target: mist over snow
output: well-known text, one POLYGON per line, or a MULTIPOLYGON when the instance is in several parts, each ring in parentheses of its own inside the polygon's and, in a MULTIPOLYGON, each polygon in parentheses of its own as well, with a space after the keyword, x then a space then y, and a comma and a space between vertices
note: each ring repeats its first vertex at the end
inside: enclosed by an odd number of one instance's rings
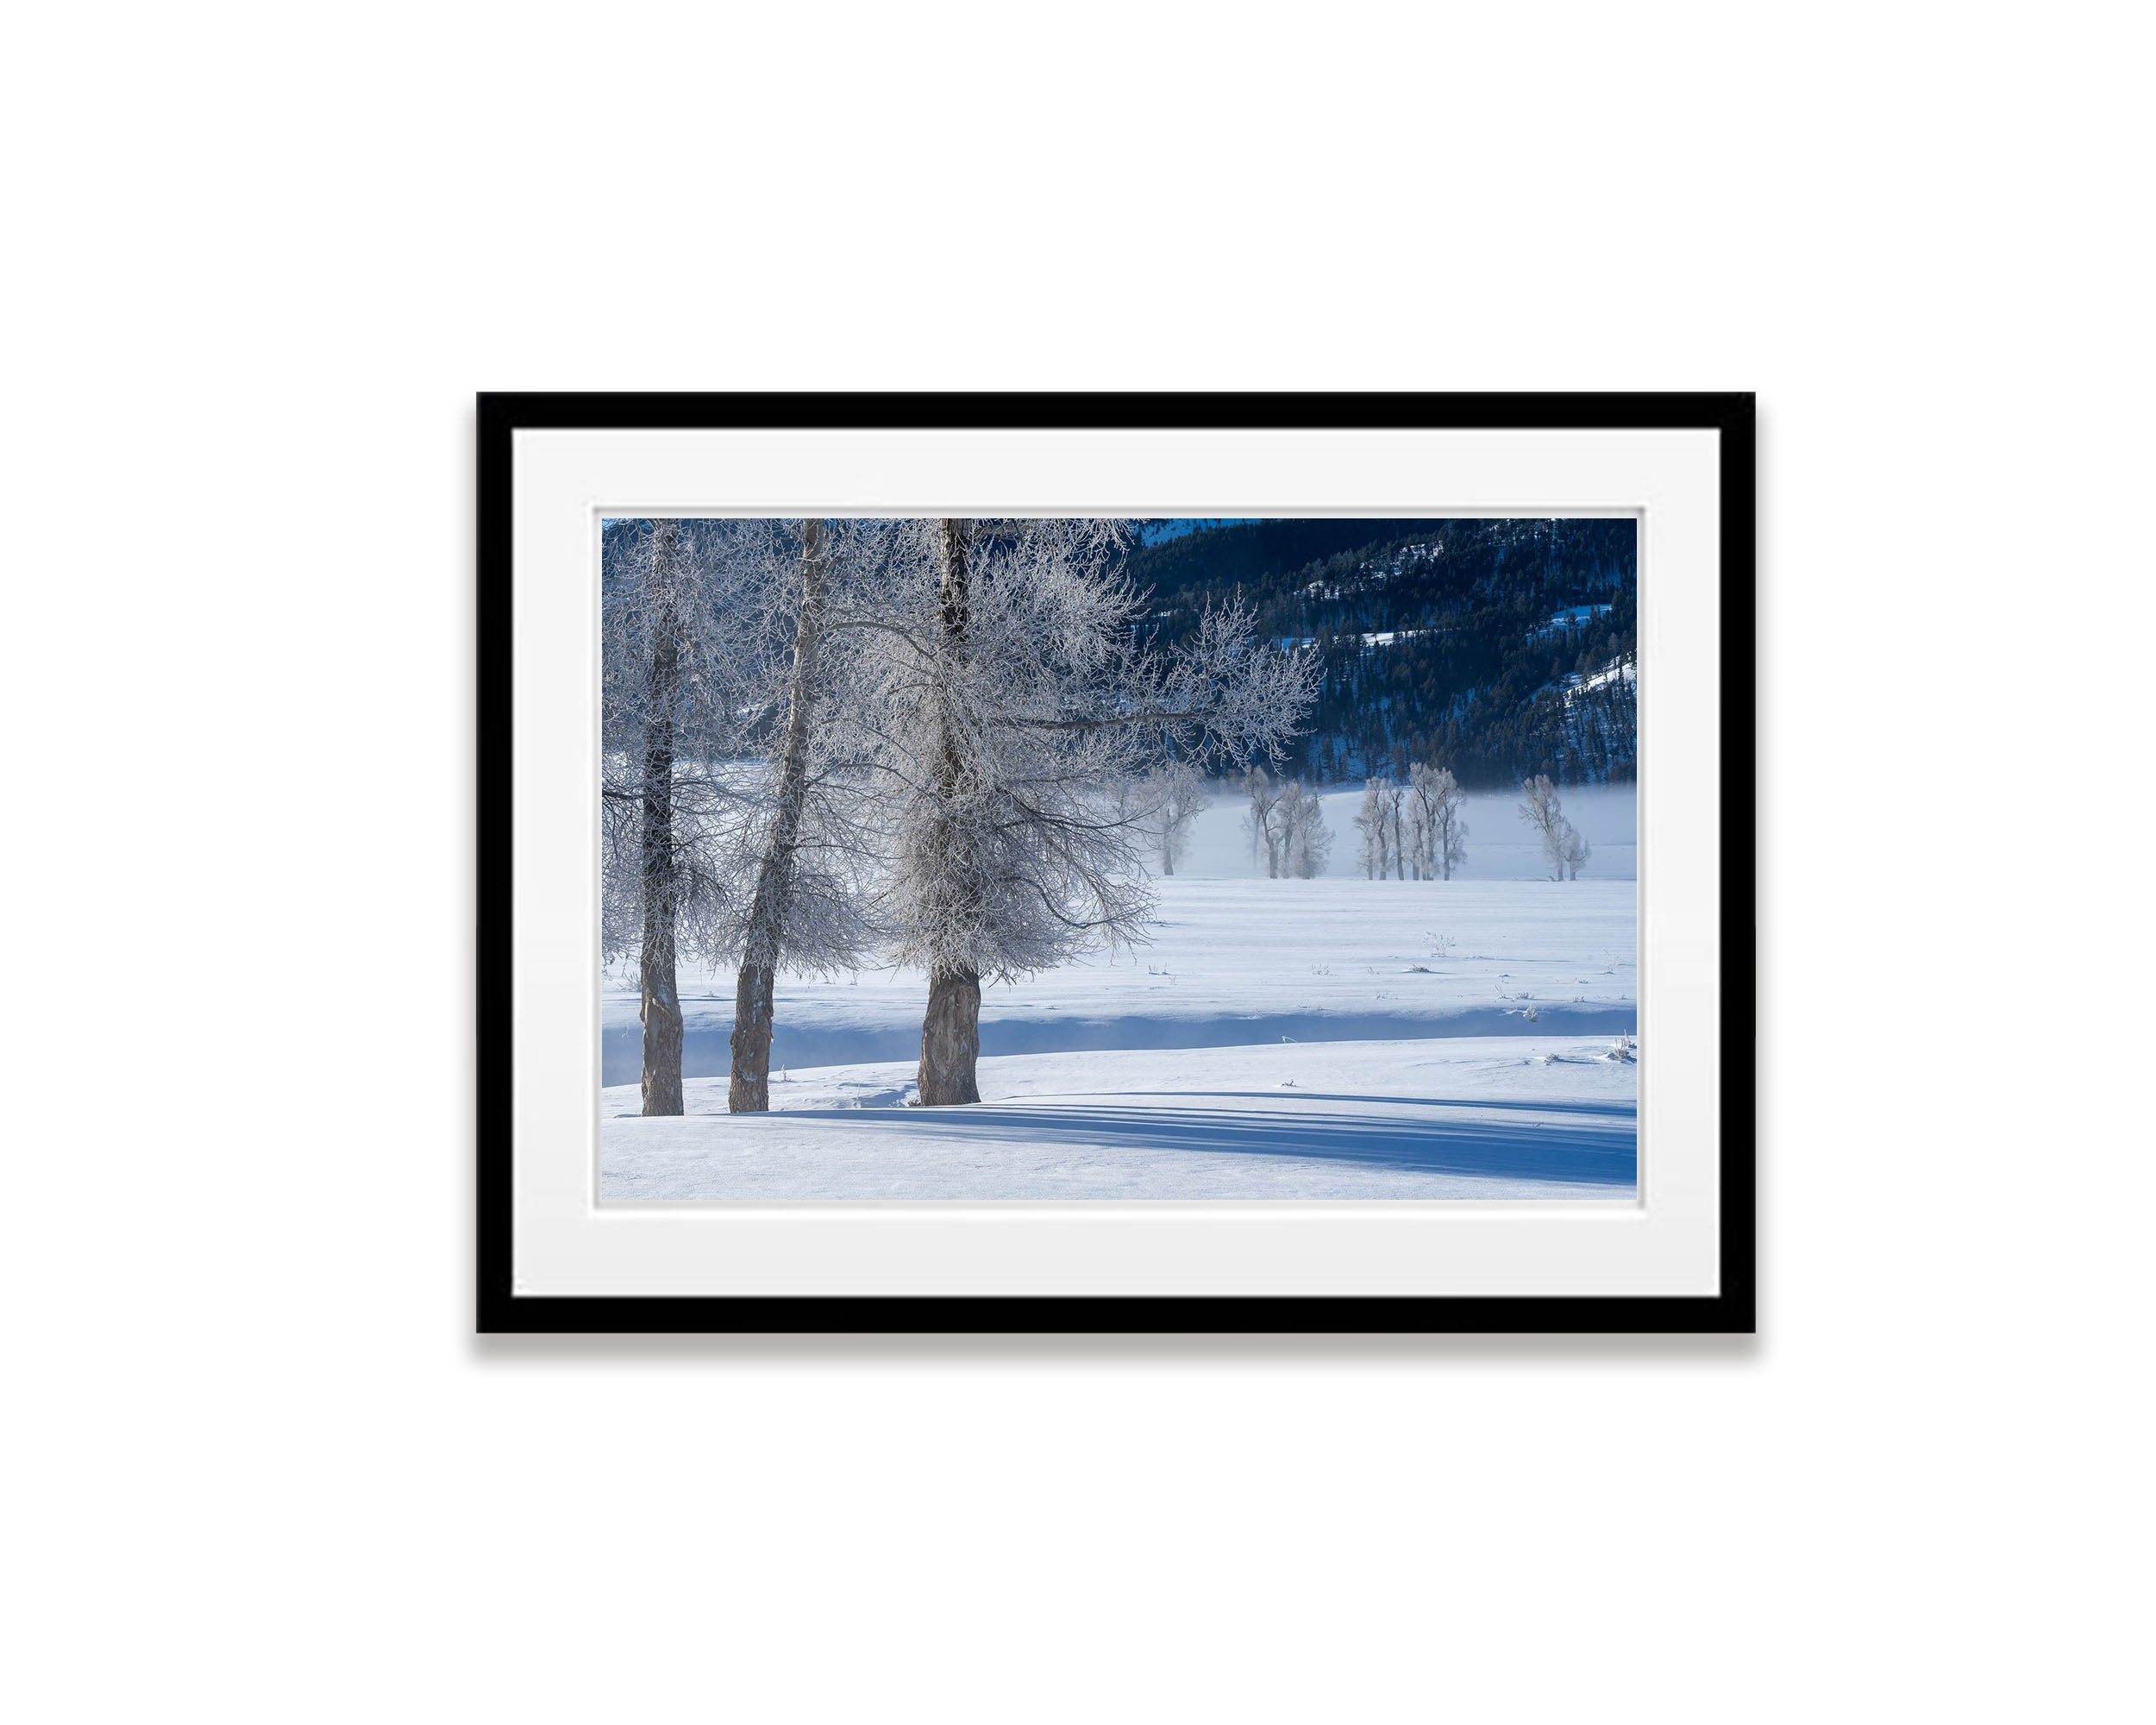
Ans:
MULTIPOLYGON (((1470 830, 1465 862, 1455 871, 1455 881, 1541 881, 1548 875, 1538 839, 1517 814, 1521 798, 1516 792, 1469 792, 1464 813, 1470 830)), ((1586 835, 1595 851, 1585 878, 1595 881, 1636 881, 1637 801, 1634 785, 1560 787, 1564 814, 1586 835)), ((1215 780, 1207 785, 1213 805, 1197 818, 1188 856, 1176 865, 1176 877, 1242 879, 1263 876, 1264 866, 1240 827, 1246 800, 1232 781, 1215 780)), ((1320 803, 1334 837, 1325 877, 1363 875, 1356 858, 1354 818, 1363 794, 1358 783, 1320 790, 1320 803)), ((1438 891, 1448 883, 1410 883, 1438 891)))

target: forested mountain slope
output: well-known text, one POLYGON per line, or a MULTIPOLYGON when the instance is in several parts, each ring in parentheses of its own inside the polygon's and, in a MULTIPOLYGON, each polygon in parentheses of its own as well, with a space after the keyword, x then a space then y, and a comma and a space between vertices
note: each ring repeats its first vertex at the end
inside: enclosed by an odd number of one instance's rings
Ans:
POLYGON ((1299 741, 1288 770, 1326 783, 1403 770, 1411 758, 1449 766, 1467 786, 1509 786, 1538 771, 1566 784, 1631 779, 1636 766, 1637 524, 1626 519, 1282 519, 1209 527, 1135 549, 1126 565, 1134 581, 1155 598, 1155 624, 1165 644, 1191 625, 1205 604, 1238 599, 1257 612, 1262 633, 1283 642, 1314 641, 1325 658, 1324 687, 1310 732, 1299 741))

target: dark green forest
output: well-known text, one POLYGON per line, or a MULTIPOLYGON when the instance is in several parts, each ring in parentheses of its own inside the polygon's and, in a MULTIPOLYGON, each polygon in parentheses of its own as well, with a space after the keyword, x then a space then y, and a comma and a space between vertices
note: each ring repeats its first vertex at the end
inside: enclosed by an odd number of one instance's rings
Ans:
POLYGON ((1319 707, 1286 770, 1329 784, 1386 773, 1402 775, 1410 759, 1450 767, 1463 786, 1506 788, 1538 772, 1566 784, 1631 780, 1636 768, 1637 554, 1635 521, 1626 519, 1278 519, 1211 527, 1133 549, 1125 566, 1138 587, 1150 593, 1160 643, 1171 645, 1206 605, 1238 599, 1257 612, 1261 634, 1282 643, 1314 642, 1324 660, 1319 707))

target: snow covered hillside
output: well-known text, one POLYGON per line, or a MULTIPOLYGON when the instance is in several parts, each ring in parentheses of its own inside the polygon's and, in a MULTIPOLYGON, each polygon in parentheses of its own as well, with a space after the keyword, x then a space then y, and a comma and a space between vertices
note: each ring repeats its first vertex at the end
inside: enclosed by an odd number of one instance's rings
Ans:
POLYGON ((1568 681, 1637 656, 1637 528, 1632 520, 1328 520, 1301 518, 1223 527, 1147 544, 1130 556, 1127 571, 1145 598, 1155 645, 1170 649, 1211 603, 1250 605, 1261 637, 1287 647, 1306 643, 1323 662, 1316 706, 1287 750, 1288 775, 1340 782, 1376 770, 1403 776, 1408 761, 1445 765, 1465 786, 1515 785, 1539 772, 1572 782, 1626 782, 1635 775, 1638 737, 1632 684, 1619 678, 1563 697, 1568 681))

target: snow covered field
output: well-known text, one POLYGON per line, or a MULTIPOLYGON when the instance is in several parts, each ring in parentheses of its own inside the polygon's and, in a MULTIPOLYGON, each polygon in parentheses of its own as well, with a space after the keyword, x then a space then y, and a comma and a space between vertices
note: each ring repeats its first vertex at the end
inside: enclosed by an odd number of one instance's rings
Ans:
POLYGON ((926 980, 916 971, 780 980, 769 1116, 725 1113, 732 974, 683 977, 687 1116, 649 1121, 638 1117, 636 999, 627 977, 610 975, 605 987, 601 1195, 604 1199, 1065 1198, 1629 1197, 1633 1188, 1635 1065, 1605 1058, 1614 1037, 1638 1028, 1632 792, 1624 788, 1568 792, 1564 808, 1595 846, 1586 879, 1549 881, 1509 798, 1471 799, 1468 868, 1453 882, 1372 881, 1352 871, 1356 790, 1324 797, 1335 841, 1331 870, 1314 881, 1257 879, 1234 800, 1219 791, 1176 876, 1162 880, 1148 947, 982 991, 981 1105, 924 1111, 907 1107, 926 980))
POLYGON ((1475 1038, 1002 1057, 981 1061, 981 1104, 924 1110, 899 1106, 912 1082, 910 1062, 815 1069, 774 1083, 772 1113, 728 1116, 725 1078, 689 1081, 685 1117, 642 1120, 634 1083, 607 1090, 603 1199, 641 1199, 1540 1198, 1629 1199, 1635 1178, 1634 1067, 1609 1058, 1610 1038, 1475 1038))

